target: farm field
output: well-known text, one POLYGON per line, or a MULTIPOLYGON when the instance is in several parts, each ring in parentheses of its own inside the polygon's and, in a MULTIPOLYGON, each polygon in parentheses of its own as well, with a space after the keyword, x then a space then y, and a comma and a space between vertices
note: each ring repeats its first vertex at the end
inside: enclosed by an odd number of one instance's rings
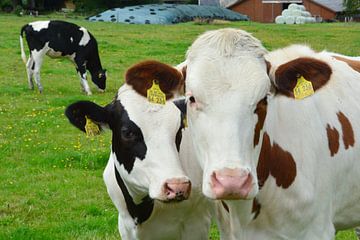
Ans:
MULTIPOLYGON (((62 15, 53 14, 49 16, 33 17, 18 17, 11 15, 0 15, 0 187, 0 239, 15 239, 19 240, 32 239, 120 239, 117 227, 117 212, 108 196, 102 178, 102 172, 107 162, 110 150, 111 135, 109 131, 97 137, 87 137, 81 132, 70 125, 64 114, 65 107, 77 100, 90 100, 102 105, 109 103, 122 83, 125 70, 133 64, 143 59, 153 59, 172 64, 180 63, 184 58, 185 52, 197 35, 207 30, 228 27, 240 28, 251 33, 262 41, 266 48, 272 50, 293 43, 306 43, 318 50, 326 49, 348 55, 360 55, 360 24, 335 23, 331 24, 288 25, 261 24, 250 22, 243 22, 206 25, 198 25, 191 23, 161 26, 157 25, 128 25, 99 22, 95 23, 77 18, 66 18, 62 15), (21 59, 19 43, 20 28, 28 22, 49 19, 63 19, 85 27, 94 35, 98 42, 102 66, 108 70, 107 88, 105 93, 98 93, 89 78, 89 84, 94 95, 88 97, 80 91, 79 79, 73 64, 66 59, 52 59, 45 57, 41 77, 44 90, 43 94, 28 89, 25 66, 21 59)), ((357 240, 352 230, 337 233, 336 240, 357 240)), ((210 239, 220 239, 214 225, 210 239)))

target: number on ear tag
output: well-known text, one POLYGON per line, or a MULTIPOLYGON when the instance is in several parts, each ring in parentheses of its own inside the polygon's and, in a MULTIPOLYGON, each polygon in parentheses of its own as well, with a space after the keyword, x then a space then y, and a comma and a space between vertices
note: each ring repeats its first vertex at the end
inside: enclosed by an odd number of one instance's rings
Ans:
POLYGON ((153 84, 151 88, 147 90, 147 98, 149 102, 157 104, 165 105, 166 101, 166 97, 165 93, 163 93, 159 86, 158 82, 155 80, 153 80, 153 84))
POLYGON ((314 94, 314 90, 311 81, 306 80, 303 76, 301 76, 297 79, 297 83, 293 90, 294 95, 295 99, 301 99, 305 98, 314 94))

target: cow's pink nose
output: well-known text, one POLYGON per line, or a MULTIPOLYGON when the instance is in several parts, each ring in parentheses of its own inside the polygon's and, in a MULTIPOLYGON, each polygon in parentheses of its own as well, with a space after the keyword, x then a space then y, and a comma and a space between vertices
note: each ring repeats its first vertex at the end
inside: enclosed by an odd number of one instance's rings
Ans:
POLYGON ((252 189, 253 181, 251 173, 247 170, 243 169, 233 169, 225 168, 214 172, 211 176, 211 187, 216 199, 247 199, 248 195, 252 189))
POLYGON ((171 201, 175 200, 176 201, 180 201, 188 199, 189 196, 191 191, 191 183, 189 180, 174 178, 172 179, 168 179, 164 184, 164 191, 166 198, 166 200, 171 201))

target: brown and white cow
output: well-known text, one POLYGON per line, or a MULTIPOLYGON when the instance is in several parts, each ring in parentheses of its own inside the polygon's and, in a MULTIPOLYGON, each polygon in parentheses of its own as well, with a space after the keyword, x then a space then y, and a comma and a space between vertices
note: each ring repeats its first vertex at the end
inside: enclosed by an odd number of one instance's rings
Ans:
POLYGON ((360 172, 360 145, 358 141, 360 130, 360 75, 349 62, 340 61, 328 52, 316 52, 308 47, 296 45, 268 53, 259 41, 246 32, 233 29, 221 29, 204 33, 194 42, 187 52, 186 65, 186 92, 188 100, 187 116, 190 130, 198 160, 203 170, 203 192, 208 198, 225 200, 230 210, 232 239, 260 239, 273 240, 283 239, 316 240, 333 239, 336 231, 360 225, 360 185, 358 179, 360 172), (297 84, 303 78, 312 84, 311 91, 302 99, 294 99, 295 86, 309 90, 309 85, 297 84))
MULTIPOLYGON (((226 224, 227 213, 220 203, 211 202, 201 194, 201 170, 195 158, 189 133, 185 130, 183 122, 186 108, 184 98, 174 100, 174 94, 179 91, 183 81, 182 74, 172 67, 155 61, 145 61, 131 67, 126 74, 126 83, 118 90, 116 98, 104 108, 88 101, 81 101, 70 105, 65 112, 71 123, 83 131, 86 131, 86 118, 91 119, 100 128, 109 128, 112 132, 112 143, 110 156, 103 175, 108 192, 119 213, 119 219, 118 226, 122 239, 208 239, 212 213, 225 219, 218 218, 220 223, 226 224), (165 96, 164 101, 159 104, 148 100, 148 90, 153 86, 155 80, 165 96)), ((224 225, 220 225, 223 235, 227 240, 224 225)))

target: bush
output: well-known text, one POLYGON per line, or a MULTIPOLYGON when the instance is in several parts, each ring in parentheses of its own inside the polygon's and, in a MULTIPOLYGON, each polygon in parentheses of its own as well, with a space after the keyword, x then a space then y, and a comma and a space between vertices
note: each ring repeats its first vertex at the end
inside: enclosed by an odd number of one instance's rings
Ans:
POLYGON ((25 13, 24 12, 23 8, 19 5, 18 4, 15 8, 14 12, 17 16, 21 16, 25 13))
POLYGON ((11 0, 0 0, 0 6, 2 11, 7 12, 12 12, 14 9, 13 5, 11 0))

